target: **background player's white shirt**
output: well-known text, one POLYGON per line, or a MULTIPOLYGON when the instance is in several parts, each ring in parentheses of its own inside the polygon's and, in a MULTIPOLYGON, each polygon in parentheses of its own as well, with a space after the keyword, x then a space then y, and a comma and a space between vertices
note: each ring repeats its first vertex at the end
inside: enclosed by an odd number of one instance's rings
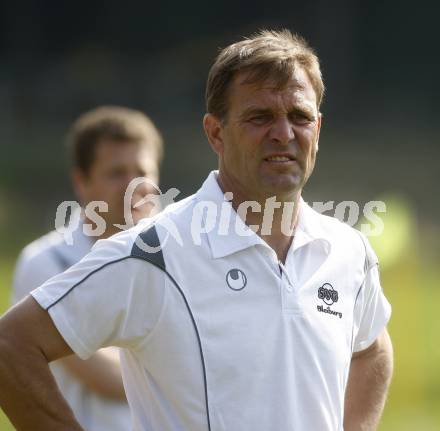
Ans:
POLYGON ((352 352, 369 346, 386 325, 391 311, 380 286, 376 257, 366 241, 358 232, 334 219, 319 215, 302 201, 297 229, 284 266, 279 263, 274 252, 263 240, 248 229, 248 235, 241 236, 226 228, 237 226, 244 231, 246 227, 224 199, 215 177, 212 173, 197 194, 168 208, 154 219, 96 244, 91 254, 62 275, 54 278, 32 293, 41 306, 47 309, 60 332, 75 352, 85 359, 102 346, 115 345, 123 348, 123 376, 136 430, 153 431, 236 431, 301 430, 342 431, 344 398, 352 352), (211 222, 205 218, 207 205, 222 215, 222 229, 207 229, 211 222), (151 246, 162 244, 161 253, 147 254, 139 238, 151 246), (208 233, 194 236, 194 227, 201 219, 208 233))
MULTIPOLYGON (((89 237, 84 235, 82 230, 83 226, 81 222, 78 229, 73 232, 73 245, 68 245, 61 234, 55 231, 51 232, 36 240, 23 249, 19 257, 16 267, 13 285, 12 302, 16 303, 37 287, 52 277, 62 272, 83 258, 90 250, 93 244, 89 237)), ((128 403, 107 399, 93 392, 67 371, 57 360, 49 365, 63 395, 72 409, 81 426, 87 431, 125 431, 130 429, 131 421, 128 403)))

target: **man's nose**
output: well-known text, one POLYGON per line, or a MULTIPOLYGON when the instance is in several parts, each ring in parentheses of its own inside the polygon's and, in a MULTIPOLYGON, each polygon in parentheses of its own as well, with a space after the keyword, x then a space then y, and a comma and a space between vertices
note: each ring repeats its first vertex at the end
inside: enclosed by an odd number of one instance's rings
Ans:
POLYGON ((292 123, 287 116, 279 116, 273 123, 271 128, 269 138, 285 145, 289 144, 293 140, 295 139, 295 135, 294 128, 292 123))

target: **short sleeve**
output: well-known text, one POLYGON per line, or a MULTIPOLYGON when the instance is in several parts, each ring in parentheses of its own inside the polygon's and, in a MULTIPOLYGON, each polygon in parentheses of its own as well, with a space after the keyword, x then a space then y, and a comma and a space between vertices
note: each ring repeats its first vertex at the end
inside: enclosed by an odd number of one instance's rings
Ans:
POLYGON ((366 238, 362 235, 366 251, 365 268, 365 277, 363 283, 358 292, 356 300, 354 320, 355 324, 355 336, 354 340, 353 351, 356 352, 366 349, 375 341, 387 324, 391 315, 391 307, 383 292, 380 281, 378 258, 371 247, 366 238))
POLYGON ((120 242, 112 238, 98 242, 88 255, 65 272, 52 278, 31 293, 38 303, 48 311, 56 327, 67 343, 79 357, 85 360, 101 347, 112 346, 135 349, 143 343, 155 325, 160 315, 165 293, 165 275, 161 270, 142 260, 133 258, 128 254, 121 253, 120 242))

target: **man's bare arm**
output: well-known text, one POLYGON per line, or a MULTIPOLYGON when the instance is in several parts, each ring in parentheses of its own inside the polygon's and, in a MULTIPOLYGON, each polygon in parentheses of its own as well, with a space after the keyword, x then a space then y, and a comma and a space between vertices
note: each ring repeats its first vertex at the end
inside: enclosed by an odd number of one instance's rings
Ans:
POLYGON ((71 410, 59 391, 48 365, 51 361, 73 353, 57 330, 47 312, 41 308, 32 297, 28 296, 4 315, 0 319, 0 405, 16 429, 20 431, 82 431, 71 410))
POLYGON ((125 392, 122 380, 118 353, 112 348, 106 348, 98 351, 87 360, 82 360, 74 355, 62 359, 61 362, 68 372, 74 376, 91 390, 96 393, 104 397, 116 400, 122 401, 126 400, 125 392))
POLYGON ((345 400, 344 431, 372 431, 376 430, 384 407, 393 369, 393 353, 391 341, 386 328, 371 346, 363 351, 354 353, 352 358, 345 400))

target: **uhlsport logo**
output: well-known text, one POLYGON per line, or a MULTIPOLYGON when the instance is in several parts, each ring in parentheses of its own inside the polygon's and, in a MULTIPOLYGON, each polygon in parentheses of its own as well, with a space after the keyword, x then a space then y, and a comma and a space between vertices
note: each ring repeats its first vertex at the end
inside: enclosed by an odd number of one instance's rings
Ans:
POLYGON ((319 287, 318 292, 318 298, 324 302, 327 306, 325 309, 322 305, 318 305, 317 308, 318 312, 330 314, 342 318, 342 313, 331 309, 330 306, 339 301, 339 294, 333 287, 330 283, 325 283, 319 287))
POLYGON ((228 272, 226 276, 226 281, 230 289, 237 291, 244 289, 247 283, 247 279, 245 274, 242 270, 234 268, 229 271, 228 272))

